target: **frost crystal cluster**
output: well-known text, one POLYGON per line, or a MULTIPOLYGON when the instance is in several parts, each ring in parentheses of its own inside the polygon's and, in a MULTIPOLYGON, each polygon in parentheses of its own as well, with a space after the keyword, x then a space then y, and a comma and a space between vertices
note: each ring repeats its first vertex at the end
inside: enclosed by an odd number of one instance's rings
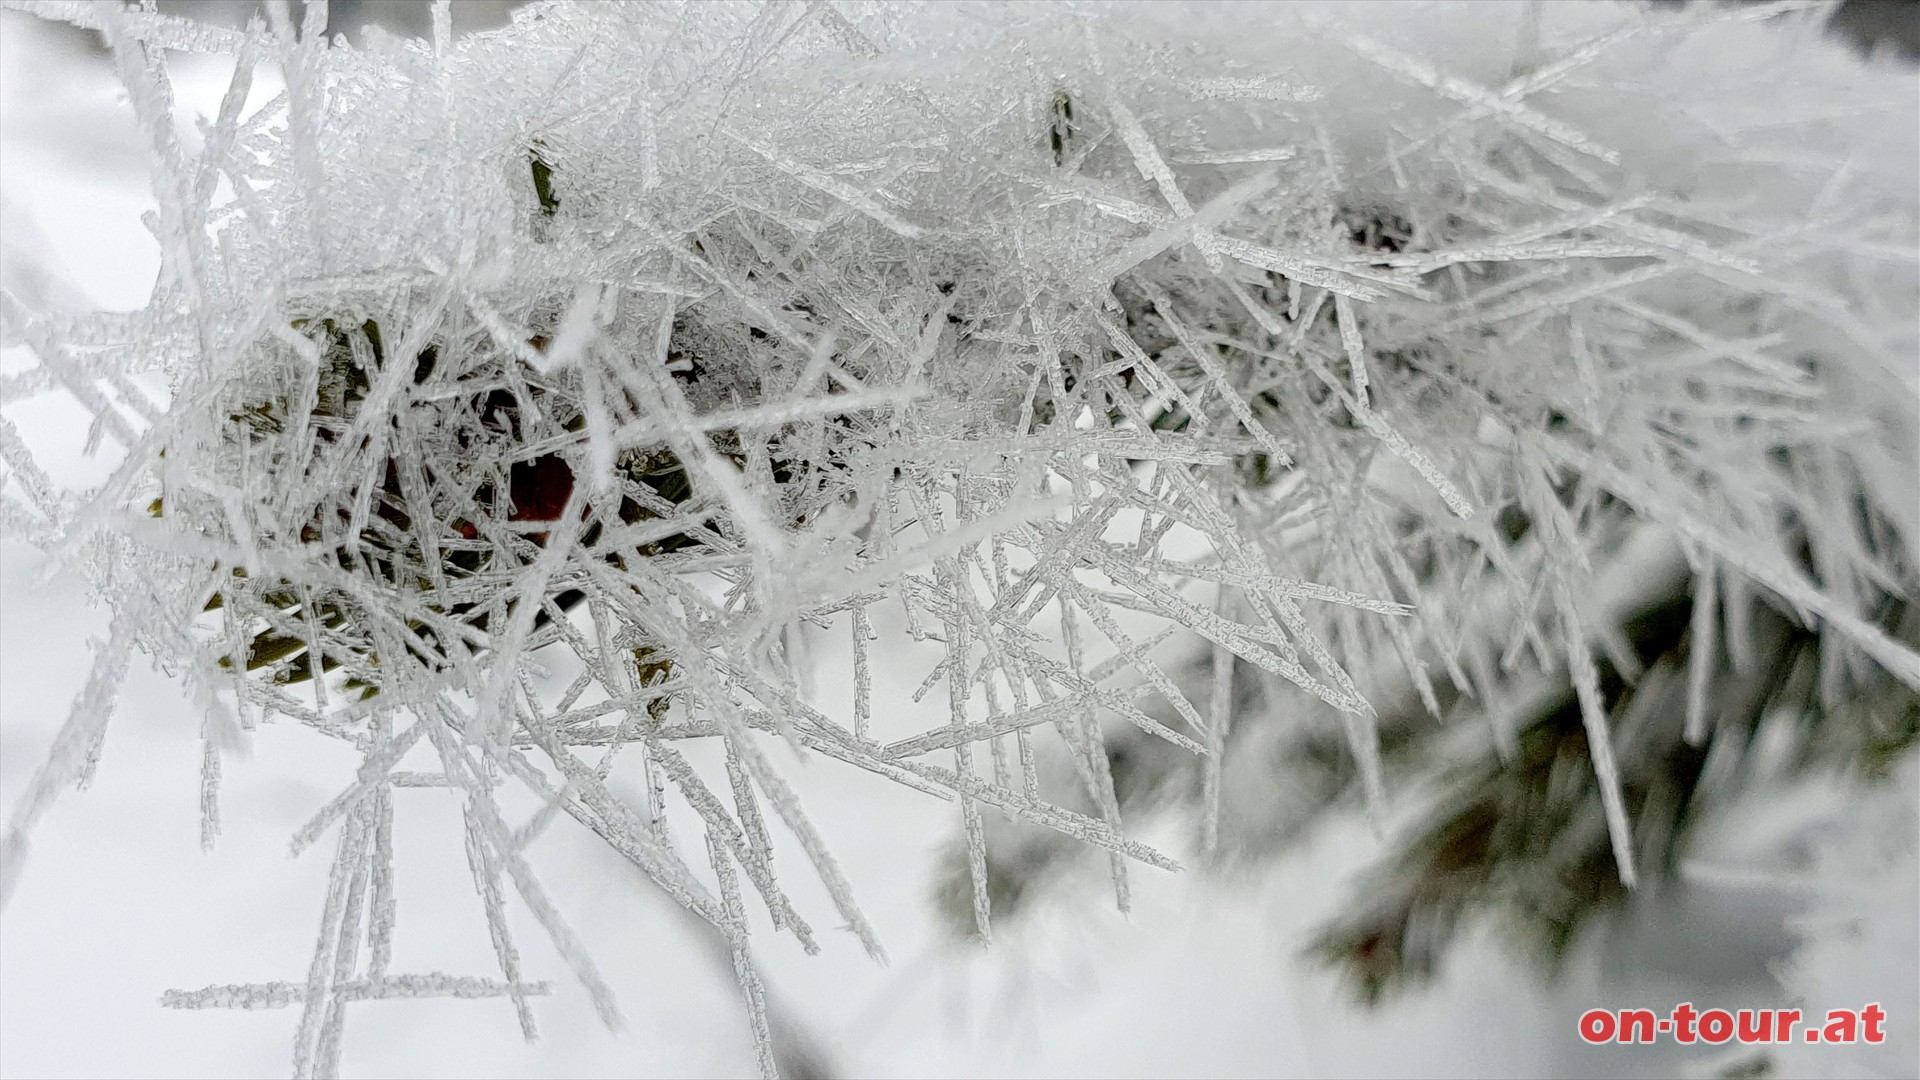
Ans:
POLYGON ((336 850, 319 941, 304 979, 172 994, 175 1006, 299 1007, 296 1071, 333 1071, 348 1003, 397 995, 508 996, 535 1031, 506 905, 530 910, 613 1023, 617 1006, 522 849, 561 814, 593 831, 726 940, 767 1070, 775 1065, 747 932, 750 902, 812 949, 815 934, 774 873, 806 862, 870 953, 882 948, 782 773, 795 754, 830 759, 949 801, 968 844, 973 920, 988 935, 987 816, 1019 819, 1106 849, 1122 906, 1131 864, 1175 865, 1126 834, 1102 741, 1123 724, 1198 756, 1216 804, 1236 662, 1312 695, 1333 711, 1378 804, 1377 695, 1500 700, 1516 672, 1564 663, 1573 675, 1620 879, 1633 881, 1636 843, 1594 671, 1622 653, 1618 590, 1601 587, 1650 535, 1683 551, 1695 597, 1687 739, 1716 737, 1708 676, 1721 653, 1741 659, 1755 603, 1821 629, 1824 694, 1887 676, 1920 687, 1920 656, 1883 628, 1888 604, 1920 584, 1916 419, 1916 104, 1817 40, 1818 5, 1661 9, 1606 5, 1183 6, 637 2, 532 4, 505 29, 455 41, 442 4, 433 41, 326 41, 321 3, 232 32, 122 6, 6 0, 103 33, 150 148, 164 270, 144 311, 71 318, 5 296, 7 324, 41 363, 0 383, 0 402, 66 392, 94 413, 93 441, 119 464, 97 491, 57 491, 3 420, 5 529, 91 574, 116 621, 51 756, 8 823, 4 884, 14 887, 35 821, 97 756, 120 676, 137 650, 179 673, 203 704, 205 840, 215 838, 221 761, 260 722, 297 722, 364 755, 358 775, 293 838, 336 850), (497 978, 393 972, 392 820, 414 787, 446 788, 464 806, 465 848, 499 959, 497 978), (881 612, 939 650, 913 706, 872 700, 881 612), (166 70, 169 50, 232 55, 233 85, 217 117, 176 117, 166 70), (850 704, 806 693, 803 622, 853 640, 850 704), (1196 701, 1150 654, 1175 634, 1210 641, 1220 679, 1196 701), (280 71, 286 92, 248 112, 253 72, 280 71), (506 791, 533 791, 544 809, 516 820, 506 791), (157 399, 135 376, 157 367, 169 388, 157 399), (776 855, 772 818, 799 842, 776 855))

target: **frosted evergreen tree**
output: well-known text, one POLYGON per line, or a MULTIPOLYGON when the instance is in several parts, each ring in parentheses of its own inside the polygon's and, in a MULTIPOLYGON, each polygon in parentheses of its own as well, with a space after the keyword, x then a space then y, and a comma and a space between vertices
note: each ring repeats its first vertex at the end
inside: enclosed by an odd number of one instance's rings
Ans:
POLYGON ((164 269, 143 311, 70 316, 9 269, 4 330, 40 361, 0 383, 0 404, 63 391, 85 405, 114 472, 94 491, 60 491, 1 419, 0 526, 90 576, 115 621, 50 757, 7 820, 0 889, 17 887, 35 823, 99 758, 120 680, 137 652, 178 673, 201 705, 203 842, 216 841, 224 763, 260 723, 298 723, 361 754, 359 773, 292 838, 335 852, 315 951, 297 978, 169 993, 172 1007, 298 1008, 294 1072, 335 1073, 350 1004, 398 996, 507 997, 529 1039, 544 981, 522 963, 506 911, 530 911, 610 1025, 619 1005, 523 849, 564 818, 598 836, 707 928, 736 973, 762 1070, 795 1069, 755 968, 748 907, 816 949, 782 877, 809 872, 870 955, 884 948, 783 772, 799 756, 871 773, 952 804, 959 839, 947 895, 965 932, 985 940, 1045 872, 1090 851, 1125 909, 1132 875, 1270 851, 1339 799, 1361 800, 1384 826, 1410 801, 1433 807, 1420 830, 1389 833, 1391 874, 1323 943, 1371 995, 1428 970, 1462 918, 1499 908, 1554 953, 1607 905, 1671 873, 1693 820, 1739 786, 1761 728, 1787 728, 1792 760, 1879 769, 1914 740, 1920 472, 1916 107, 1912 70, 1870 69, 1816 38, 1826 6, 1420 5, 1333 7, 536 3, 499 31, 456 40, 443 3, 430 40, 327 41, 322 3, 229 30, 117 4, 5 1, 103 34, 150 148, 164 269), (498 972, 395 972, 394 815, 434 795, 457 798, 498 972), (871 696, 876 610, 939 650, 911 710, 883 712, 871 696), (186 124, 172 105, 169 51, 233 56, 233 84, 217 115, 186 124), (849 636, 855 656, 844 710, 814 703, 802 624, 849 636), (1149 847, 1132 827, 1164 806, 1191 806, 1191 851, 1149 847), (251 78, 269 64, 287 91, 250 113, 251 78), (533 793, 541 809, 516 819, 507 793, 533 793))

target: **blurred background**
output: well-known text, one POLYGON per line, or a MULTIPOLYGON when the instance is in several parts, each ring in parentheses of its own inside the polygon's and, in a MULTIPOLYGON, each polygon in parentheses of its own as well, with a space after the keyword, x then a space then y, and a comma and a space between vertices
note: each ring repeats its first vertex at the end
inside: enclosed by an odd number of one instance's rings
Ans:
MULTIPOLYGON (((856 775, 800 768, 794 779, 894 956, 882 969, 838 937, 815 959, 769 937, 763 958, 788 1040, 821 1075, 1914 1076, 1920 945, 1912 823, 1919 704, 1898 687, 1863 703, 1884 739, 1811 747, 1788 699, 1808 642, 1781 623, 1771 682, 1750 703, 1769 763, 1708 802, 1689 802, 1710 768, 1677 752, 1647 761, 1648 782, 1680 791, 1664 824, 1687 835, 1669 875, 1629 901, 1603 873, 1502 890, 1468 888, 1432 868, 1459 865, 1447 828, 1392 821, 1383 840, 1361 814, 1338 739, 1251 742, 1252 783, 1283 791, 1276 804, 1242 816, 1219 862, 1178 878, 1137 874, 1133 914, 1116 914, 1099 860, 1017 829, 995 838, 994 910, 1005 915, 991 951, 969 941, 955 824, 940 806, 856 775), (1883 1001, 1905 1043, 1847 1056, 1769 1049, 1584 1047, 1573 1033, 1587 1007, 1775 1007, 1805 1000, 1821 1007, 1883 1001)), ((197 845, 198 742, 181 726, 192 707, 163 672, 135 670, 93 789, 62 804, 39 835, 28 880, 0 923, 0 1075, 253 1075, 285 1072, 296 1013, 174 1013, 157 1005, 165 988, 303 978, 326 876, 322 858, 285 859, 286 837, 334 793, 348 759, 319 758, 300 730, 265 730, 227 783, 228 829, 211 855, 197 845)), ((650 889, 591 840, 557 828, 539 842, 536 858, 576 928, 608 969, 630 1020, 624 1034, 606 1034, 556 958, 530 945, 529 965, 555 978, 540 1045, 522 1044, 504 1003, 391 1002, 356 1012, 345 1071, 365 1075, 732 1075, 752 1070, 730 972, 650 889)), ((68 301, 124 310, 144 304, 159 259, 139 217, 150 205, 141 140, 96 35, 0 11, 0 245, 58 270, 68 301)), ((57 729, 106 623, 77 580, 48 573, 34 549, 0 541, 0 800, 11 806, 57 729)), ((494 963, 455 836, 458 810, 423 800, 405 816, 401 967, 468 973, 494 963)), ((1191 829, 1196 778, 1150 744, 1116 741, 1114 771, 1147 841, 1191 829)), ((1520 769, 1412 773, 1407 783, 1524 803, 1578 747, 1549 714, 1520 769)), ((1911 64, 1920 51, 1920 2, 1853 0, 1832 9, 1829 30, 1880 64, 1911 64)), ((97 482, 107 466, 83 453, 85 434, 52 398, 38 397, 4 411, 73 486, 97 482)), ((425 0, 333 0, 327 30, 358 42, 369 24, 404 38, 431 32, 425 0)), ((174 67, 182 110, 213 113, 228 73, 217 61, 181 58, 174 67)), ((1521 876, 1545 834, 1477 848, 1473 863, 1486 878, 1521 876)), ((160 0, 161 11, 239 25, 257 9, 249 0, 160 0)), ((455 33, 485 32, 510 20, 515 0, 456 0, 455 33)), ((1670 609, 1633 640, 1650 668, 1682 648, 1670 609)), ((1207 678, 1203 655, 1167 652, 1189 681, 1207 678)), ((813 645, 823 671, 850 661, 836 639, 813 645)), ((910 698, 919 669, 897 664, 894 700, 910 698)), ((1237 707, 1254 714, 1282 707, 1252 691, 1237 707)), ((16 347, 0 352, 0 376, 18 365, 16 347)), ((7 287, 27 287, 11 257, 7 287)), ((1920 636, 1911 612, 1899 632, 1920 636)))
MULTIPOLYGON (((1920 54, 1920 3, 1915 0, 1845 0, 1837 5, 1829 23, 1832 33, 1864 50, 1886 48, 1910 57, 1920 54)), ((343 34, 358 43, 363 28, 372 25, 397 35, 426 37, 431 32, 431 6, 429 0, 330 0, 326 31, 329 36, 343 34)), ((257 0, 158 0, 158 10, 227 25, 242 25, 261 9, 257 0)), ((505 24, 524 0, 454 0, 453 17, 455 33, 482 30, 505 24)), ((304 0, 291 0, 296 19, 304 7, 304 0)), ((1678 4, 1686 0, 1653 0, 1657 4, 1678 4)), ((1758 3, 1764 0, 1736 0, 1745 3, 1758 3)))

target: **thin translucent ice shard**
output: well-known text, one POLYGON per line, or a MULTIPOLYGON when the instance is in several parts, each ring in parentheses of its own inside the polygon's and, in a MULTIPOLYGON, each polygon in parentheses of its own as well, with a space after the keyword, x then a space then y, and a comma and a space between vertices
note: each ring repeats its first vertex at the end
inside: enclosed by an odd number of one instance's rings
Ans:
POLYGON ((1284 467, 1292 463, 1292 456, 1252 413, 1239 388, 1235 387, 1211 350, 1197 344, 1184 325, 1173 315, 1171 298, 1157 288, 1147 287, 1156 309, 1190 358, 1200 365, 1207 378, 1239 423, 1255 438, 1270 457, 1275 467, 1284 467))
POLYGON ((1114 833, 1104 823, 1060 806, 1034 802, 1021 793, 1001 788, 981 780, 932 765, 910 762, 902 764, 904 768, 964 795, 1007 811, 1016 817, 1163 870, 1178 871, 1179 863, 1153 848, 1114 833))
POLYGON ((1089 282, 1097 286, 1102 286, 1162 252, 1184 243, 1211 243, 1197 239, 1203 232, 1215 228, 1233 216, 1248 202, 1269 193, 1277 184, 1277 176, 1270 172, 1263 172, 1238 183, 1215 197, 1197 211, 1178 216, 1168 223, 1129 243, 1125 247, 1097 263, 1087 274, 1089 282))
POLYGON ((1688 744, 1698 746, 1704 744, 1712 723, 1710 712, 1710 684, 1718 663, 1717 631, 1719 620, 1718 571, 1710 561, 1702 560, 1703 564, 1696 573, 1691 621, 1685 734, 1688 744))
POLYGON ((886 953, 876 932, 854 899, 852 889, 820 836, 786 783, 750 746, 742 745, 740 749, 743 764, 778 816, 796 836, 826 888, 834 904, 870 957, 882 963, 886 963, 886 953))
POLYGON ((203 721, 199 800, 200 820, 200 843, 203 851, 212 852, 220 830, 220 819, 218 795, 222 773, 222 749, 220 740, 210 721, 203 721))
MULTIPOLYGON (((749 835, 756 831, 737 822, 680 755, 664 743, 655 748, 664 770, 683 794, 687 802, 706 822, 710 843, 722 843, 746 871, 761 896, 776 927, 791 929, 809 955, 818 951, 811 929, 792 908, 790 900, 776 886, 772 870, 770 848, 764 836, 764 825, 758 825, 759 836, 749 835)), ((741 768, 738 782, 743 788, 748 780, 741 768)), ((758 824, 758 812, 755 808, 750 818, 758 824)), ((736 805, 752 805, 750 801, 742 804, 736 790, 736 805)))
POLYGON ((1278 162, 1291 160, 1299 153, 1296 148, 1289 146, 1279 146, 1237 150, 1197 151, 1175 156, 1171 161, 1178 164, 1205 164, 1209 165, 1278 162))
POLYGON ((1547 116, 1521 102, 1517 97, 1509 98, 1444 72, 1436 66, 1393 49, 1366 36, 1347 32, 1335 32, 1332 36, 1336 42, 1398 76, 1434 90, 1449 98, 1474 106, 1526 130, 1537 133, 1578 152, 1612 164, 1620 163, 1619 152, 1599 144, 1570 124, 1547 116))
MULTIPOLYGON (((473 1000, 512 996, 544 996, 554 992, 550 983, 541 982, 512 986, 488 979, 434 972, 349 980, 338 984, 332 989, 336 1000, 351 1001, 446 998, 473 1000)), ((160 999, 161 1007, 184 1010, 221 1009, 255 1010, 283 1008, 305 1001, 306 985, 286 981, 261 983, 214 985, 195 990, 167 990, 160 999)))
MULTIPOLYGON (((1920 689, 1920 654, 1861 616, 1842 607, 1781 560, 1757 553, 1750 545, 1703 521, 1696 511, 1591 453, 1559 443, 1549 443, 1549 451, 1562 460, 1578 464, 1587 474, 1601 479, 1612 491, 1649 518, 1657 520, 1704 548, 1728 567, 1736 569, 1801 610, 1830 624, 1833 630, 1847 637, 1889 672, 1909 686, 1920 689)), ((1734 632, 1732 625, 1738 606, 1730 594, 1727 600, 1729 650, 1738 662, 1740 644, 1748 635, 1734 632)))
POLYGON ((1298 84, 1277 76, 1255 77, 1214 77, 1189 80, 1187 85, 1196 96, 1203 99, 1244 99, 1270 101, 1307 102, 1318 100, 1324 95, 1320 88, 1298 84))
POLYGON ((423 724, 415 723, 407 728, 399 737, 388 740, 376 750, 366 755, 358 769, 354 784, 331 800, 296 831, 290 845, 290 854, 297 856, 322 835, 328 827, 354 808, 371 793, 387 783, 392 770, 425 731, 423 724))
POLYGON ((333 985, 352 973, 338 972, 339 946, 343 931, 352 933, 348 911, 354 898, 350 895, 360 853, 361 835, 357 829, 345 828, 340 833, 321 917, 321 925, 301 998, 303 1008, 294 1044, 293 1074, 299 1078, 332 1074, 334 1062, 326 1059, 326 1045, 338 1046, 338 1028, 344 1017, 333 1008, 333 985))
POLYGON ((85 767, 91 748, 97 745, 111 717, 131 654, 134 628, 129 620, 116 620, 107 642, 95 644, 93 665, 46 757, 12 808, 4 839, 0 841, 0 908, 10 900, 19 881, 33 830, 61 790, 73 783, 85 767))
POLYGON ((767 1012, 765 989, 752 962, 747 943, 747 928, 736 877, 727 851, 709 831, 706 839, 709 860, 715 872, 723 908, 728 918, 724 931, 734 972, 746 1005, 758 1069, 763 1077, 774 1080, 779 1074, 767 1012))
MULTIPOLYGON (((469 855, 483 898, 488 901, 490 929, 497 910, 501 916, 495 932, 495 946, 509 983, 519 985, 517 953, 507 934, 503 908, 496 897, 501 877, 508 879, 577 980, 587 991, 603 1024, 611 1031, 624 1026, 612 992, 586 948, 569 927, 522 856, 511 844, 511 830, 506 826, 483 780, 472 775, 472 764, 455 744, 458 716, 444 707, 436 721, 422 719, 448 773, 468 793, 467 811, 469 855)), ((515 1001, 523 1032, 530 1041, 535 1035, 531 1013, 522 996, 515 1001)))
POLYGON ((732 130, 726 130, 727 137, 764 158, 776 168, 800 181, 845 203, 903 237, 916 238, 922 234, 922 228, 903 220, 858 189, 816 169, 780 154, 762 142, 732 130))
MULTIPOLYGON (((353 1003, 388 996, 506 997, 530 1029, 531 964, 507 933, 510 884, 611 1023, 612 999, 523 857, 564 813, 665 889, 733 969, 763 1070, 781 1033, 751 962, 740 874, 807 949, 817 943, 775 873, 805 855, 843 919, 877 952, 845 878, 781 776, 789 749, 959 805, 978 930, 988 930, 993 812, 1102 848, 1124 910, 1130 860, 1171 861, 1125 836, 1102 717, 1196 761, 1200 846, 1220 846, 1230 720, 1245 682, 1338 709, 1370 812, 1388 799, 1378 748, 1387 723, 1452 706, 1436 670, 1479 699, 1508 758, 1535 701, 1518 669, 1567 670, 1579 697, 1610 837, 1629 877, 1622 800, 1596 665, 1635 672, 1623 611, 1694 570, 1687 737, 1711 737, 1720 652, 1742 673, 1762 664, 1760 602, 1817 622, 1822 693, 1837 699, 1876 662, 1920 682, 1920 658, 1870 618, 1882 598, 1912 593, 1905 430, 1917 414, 1897 323, 1911 292, 1911 199, 1862 137, 1836 168, 1805 144, 1912 119, 1909 106, 1846 89, 1788 103, 1738 63, 1649 96, 1641 83, 1734 22, 1709 11, 1596 18, 1587 41, 1542 42, 1529 22, 1511 75, 1482 87, 1421 47, 1416 11, 1386 44, 1346 35, 1347 18, 1180 20, 1172 38, 1123 7, 1020 13, 1023 41, 1058 42, 1037 82, 990 62, 998 35, 937 6, 887 15, 827 2, 751 8, 556 3, 494 35, 456 38, 450 3, 433 5, 431 43, 328 43, 318 3, 233 34, 131 8, 0 2, 109 31, 153 166, 165 275, 147 311, 127 317, 28 312, 17 332, 41 366, 0 375, 0 404, 62 390, 89 414, 84 444, 125 455, 94 493, 64 492, 2 420, 0 526, 90 574, 129 636, 187 679, 203 724, 203 831, 217 826, 217 783, 240 728, 279 716, 362 754, 294 838, 341 843, 308 979, 206 989, 170 1004, 300 1007, 299 1069, 334 1070, 353 1003), (501 972, 493 979, 395 975, 394 811, 416 786, 452 789, 501 972), (199 157, 171 102, 163 56, 184 47, 239 57, 199 157), (883 703, 873 605, 898 602, 944 704, 883 703), (809 703, 795 627, 849 616, 851 701, 809 703), (1364 117, 1333 86, 1353 60, 1312 48, 1331 37, 1384 68, 1364 117), (725 790, 695 774, 678 742, 719 737, 728 749, 725 790), (1183 641, 1210 652, 1208 700, 1156 654, 1183 641), (693 811, 708 849, 698 871, 674 848, 673 807, 693 811), (261 62, 286 69, 288 92, 245 117, 261 62), (1620 538, 1691 546, 1650 561, 1609 555, 1620 538), (1513 542, 1488 512, 1516 502, 1533 527, 1513 542), (441 758, 430 772, 397 767, 427 733, 441 758), (1662 188, 1674 161, 1698 161, 1684 191, 1662 188), (174 381, 159 395, 130 374, 157 365, 174 381), (1088 656, 1086 626, 1114 640, 1113 656, 1088 656), (609 787, 615 767, 633 773, 634 806, 609 787), (1657 124, 1614 114, 1659 97, 1657 124), (507 784, 537 805, 507 821, 507 784)), ((54 787, 87 776, 125 649, 96 669, 47 769, 54 787)), ((21 804, 4 847, 8 890, 38 805, 21 804)), ((1474 8, 1504 42, 1526 15, 1474 8)))
MULTIPOLYGON (((1220 826, 1222 774, 1227 739, 1233 707, 1235 656, 1226 646, 1217 643, 1211 651, 1211 674, 1209 693, 1208 755, 1204 763, 1203 798, 1202 850, 1211 855, 1218 847, 1220 826)), ((1231 621, 1234 604, 1231 592, 1222 586, 1216 604, 1219 616, 1226 621, 1231 621)))
POLYGON ((1577 697, 1620 882, 1628 889, 1635 888, 1637 880, 1630 827, 1624 801, 1620 773, 1611 739, 1599 677, 1568 586, 1562 579, 1553 584, 1554 603, 1557 609, 1574 689, 1577 697))
POLYGON ((50 520, 58 520, 64 502, 57 494, 51 479, 32 456, 14 424, 4 416, 0 416, 0 462, 4 462, 11 471, 10 479, 20 485, 35 509, 50 520))
POLYGON ((1371 408, 1369 389, 1370 381, 1367 366, 1365 347, 1361 335, 1357 316, 1348 296, 1335 294, 1336 311, 1339 321, 1341 338, 1351 369, 1354 398, 1362 408, 1371 408))

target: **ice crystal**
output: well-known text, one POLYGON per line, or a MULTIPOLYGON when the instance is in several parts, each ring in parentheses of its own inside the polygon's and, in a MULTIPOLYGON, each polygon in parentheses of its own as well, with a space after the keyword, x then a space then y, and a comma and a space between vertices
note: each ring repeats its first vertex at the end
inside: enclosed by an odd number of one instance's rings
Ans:
MULTIPOLYGON (((117 628, 4 839, 7 890, 52 792, 86 774, 132 648, 181 670, 206 708, 205 835, 215 834, 221 751, 252 724, 287 718, 361 752, 359 774, 292 839, 336 847, 320 933, 305 980, 171 993, 170 1006, 300 1007, 295 1072, 334 1072, 348 1003, 393 996, 508 997, 531 1038, 530 982, 504 911, 518 897, 613 1024, 617 1004, 521 849, 561 813, 590 829, 715 932, 737 973, 763 1069, 777 1064, 748 933, 747 897, 812 950, 814 932, 781 886, 768 821, 778 818, 865 949, 885 956, 822 836, 782 777, 783 759, 813 753, 953 802, 967 840, 972 921, 990 933, 987 815, 1021 820, 1107 850, 1123 907, 1129 862, 1176 865, 1124 831, 1101 717, 1201 756, 1216 800, 1236 659, 1337 709, 1371 800, 1383 803, 1374 708, 1384 661, 1437 713, 1435 680, 1491 701, 1505 672, 1568 658, 1621 881, 1634 880, 1634 845, 1594 671, 1621 618, 1596 588, 1596 559, 1645 522, 1680 541, 1700 583, 1700 640, 1740 656, 1743 606, 1763 599, 1826 629, 1829 692, 1873 665, 1920 686, 1920 656, 1880 629, 1877 605, 1916 584, 1915 212, 1913 102, 1836 85, 1791 93, 1757 44, 1792 44, 1803 5, 1651 11, 1625 6, 1348 9, 540 2, 501 31, 454 40, 442 5, 432 41, 326 41, 321 3, 228 32, 121 5, 6 1, 104 34, 149 146, 163 267, 149 306, 132 316, 66 317, 10 290, 5 315, 42 366, 6 379, 5 401, 60 388, 84 403, 120 463, 97 490, 57 493, 4 425, 6 530, 93 574, 117 628), (452 790, 501 977, 389 972, 395 918, 391 821, 417 786, 452 790), (875 606, 901 610, 915 639, 939 643, 946 702, 885 716, 871 689, 875 606), (851 712, 838 716, 803 693, 799 623, 840 624, 856 643, 851 712), (233 88, 188 140, 168 90, 168 50, 231 54, 233 88), (1211 642, 1216 689, 1196 703, 1151 654, 1176 629, 1211 642), (718 739, 726 782, 712 785, 676 744, 718 739), (286 92, 248 114, 253 70, 280 70, 286 92), (171 393, 152 402, 128 373, 159 367, 171 393), (509 785, 542 800, 532 821, 509 818, 509 785), (704 835, 676 836, 667 801, 684 803, 704 835), (616 793, 613 770, 642 777, 643 806, 616 793), (1040 767, 1042 743, 1072 763, 1059 777, 1040 767), (547 690, 558 656, 578 678, 547 690)), ((1711 738, 1714 712, 1694 682, 1687 735, 1711 738)))

